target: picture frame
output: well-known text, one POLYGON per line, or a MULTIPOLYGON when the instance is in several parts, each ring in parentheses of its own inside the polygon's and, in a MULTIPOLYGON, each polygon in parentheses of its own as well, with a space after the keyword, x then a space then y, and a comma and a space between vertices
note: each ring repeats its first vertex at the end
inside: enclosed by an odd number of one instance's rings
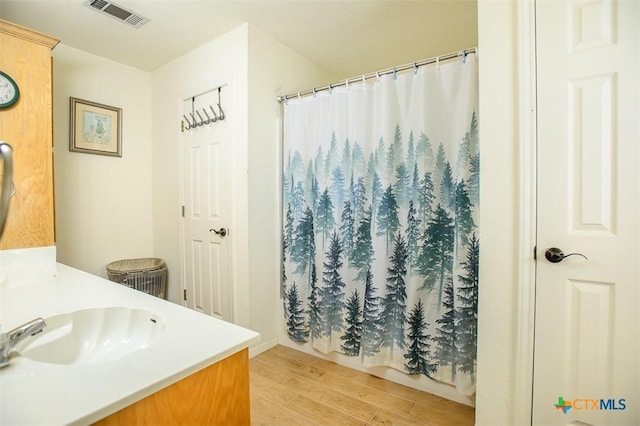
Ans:
POLYGON ((69 151, 76 152, 118 157, 122 157, 122 110, 123 109, 73 97, 70 97, 70 134, 69 151))

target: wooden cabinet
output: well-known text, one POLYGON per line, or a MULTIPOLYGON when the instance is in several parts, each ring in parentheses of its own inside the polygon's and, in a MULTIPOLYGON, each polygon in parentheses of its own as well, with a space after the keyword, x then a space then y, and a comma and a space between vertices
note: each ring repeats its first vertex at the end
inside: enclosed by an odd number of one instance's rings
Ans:
POLYGON ((49 246, 54 244, 54 222, 52 100, 52 65, 51 50, 58 44, 58 40, 5 21, 0 20, 0 70, 12 77, 19 87, 20 95, 19 100, 9 108, 0 109, 0 140, 13 146, 15 195, 12 197, 6 227, 0 245, 0 249, 7 249, 49 246))
POLYGON ((243 350, 222 360, 119 411, 95 423, 99 426, 120 425, 154 426, 159 425, 229 425, 238 426, 250 424, 250 401, 248 348, 243 350))

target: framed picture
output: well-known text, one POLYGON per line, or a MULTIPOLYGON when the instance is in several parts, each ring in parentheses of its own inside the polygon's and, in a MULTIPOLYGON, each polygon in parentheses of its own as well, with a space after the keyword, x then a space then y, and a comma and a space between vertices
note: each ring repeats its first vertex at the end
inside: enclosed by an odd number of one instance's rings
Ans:
POLYGON ((122 121, 122 109, 76 98, 70 96, 70 141, 69 150, 75 152, 121 157, 122 153, 121 131, 122 121))

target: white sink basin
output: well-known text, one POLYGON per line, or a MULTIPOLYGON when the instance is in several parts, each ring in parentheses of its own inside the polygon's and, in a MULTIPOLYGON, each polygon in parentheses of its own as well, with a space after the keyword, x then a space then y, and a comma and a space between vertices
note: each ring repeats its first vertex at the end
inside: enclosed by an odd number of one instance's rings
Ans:
POLYGON ((158 316, 144 310, 119 307, 108 307, 82 310, 55 316, 45 319, 47 325, 42 333, 31 339, 19 352, 24 357, 41 362, 60 364, 95 364, 113 361, 150 346, 166 328, 158 316))

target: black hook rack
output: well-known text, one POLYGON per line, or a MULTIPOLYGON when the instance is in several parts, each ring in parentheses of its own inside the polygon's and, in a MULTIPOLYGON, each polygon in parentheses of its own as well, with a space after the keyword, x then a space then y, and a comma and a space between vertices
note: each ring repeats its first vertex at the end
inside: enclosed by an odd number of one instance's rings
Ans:
POLYGON ((221 104, 221 87, 217 88, 218 94, 217 113, 213 105, 209 105, 209 109, 213 117, 211 117, 206 107, 201 109, 196 110, 194 107, 195 101, 195 97, 191 98, 192 106, 192 111, 188 113, 190 118, 185 114, 183 114, 182 130, 188 130, 225 120, 226 116, 221 104))

